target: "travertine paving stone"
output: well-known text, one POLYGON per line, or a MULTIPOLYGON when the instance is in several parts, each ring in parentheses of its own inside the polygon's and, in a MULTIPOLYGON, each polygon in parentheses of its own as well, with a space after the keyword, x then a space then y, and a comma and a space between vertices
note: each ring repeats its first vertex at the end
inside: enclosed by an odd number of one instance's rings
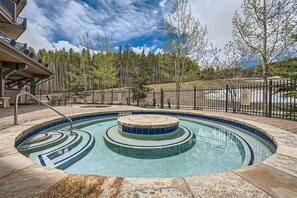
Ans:
POLYGON ((282 135, 275 136, 275 138, 279 144, 279 145, 283 145, 293 147, 297 147, 297 135, 291 134, 280 134, 282 135))
POLYGON ((268 194, 256 187, 252 185, 232 172, 225 172, 209 175, 201 176, 197 176, 185 178, 185 180, 193 193, 196 197, 219 197, 217 198, 225 197, 244 198, 249 197, 253 197, 264 198, 268 197, 268 194))
MULTIPOLYGON (((15 138, 19 133, 27 128, 48 120, 56 118, 60 118, 60 116, 48 109, 44 109, 30 113, 26 113, 19 116, 19 120, 20 126, 13 127, 13 116, 0 118, 0 176, 3 172, 3 176, 0 180, 0 198, 5 197, 34 197, 38 196, 43 197, 68 197, 190 197, 192 196, 199 197, 292 197, 297 198, 297 192, 296 162, 297 142, 297 126, 296 122, 269 118, 219 112, 184 110, 182 112, 194 113, 233 119, 256 126, 268 131, 275 138, 278 143, 278 147, 277 154, 273 156, 260 165, 243 168, 235 171, 182 179, 134 179, 130 178, 124 179, 111 177, 74 175, 70 175, 60 170, 38 166, 33 164, 23 168, 21 167, 30 164, 26 160, 23 164, 14 162, 9 156, 17 156, 13 160, 22 162, 22 157, 18 156, 14 147, 15 138)), ((71 107, 58 106, 54 108, 68 115, 98 112, 99 113, 126 110, 149 110, 136 107, 126 106, 114 106, 110 108, 81 108, 77 106, 71 107)), ((152 111, 159 111, 157 108, 152 111)))
POLYGON ((148 178, 125 178, 120 189, 120 191, 117 197, 122 198, 135 198, 154 197, 158 198, 159 197, 165 198, 166 197, 170 198, 177 197, 193 197, 193 196, 186 185, 183 179, 166 178, 162 179, 162 178, 158 179, 148 178))
POLYGON ((108 177, 89 175, 70 175, 65 179, 51 189, 47 192, 39 196, 43 198, 68 197, 70 198, 75 197, 102 197, 106 198, 111 197, 116 197, 123 179, 114 177, 108 177))
POLYGON ((0 178, 1 178, 17 171, 33 165, 35 164, 33 161, 26 157, 18 153, 10 155, 8 155, 0 158, 0 178))
POLYGON ((254 121, 259 123, 263 123, 267 125, 276 127, 291 132, 295 134, 297 134, 297 132, 296 121, 293 121, 275 118, 271 118, 259 116, 254 116, 241 114, 235 113, 216 112, 206 111, 190 111, 192 112, 201 113, 209 115, 220 116, 227 118, 235 118, 244 120, 249 121, 254 121))
POLYGON ((296 198, 297 196, 297 181, 296 177, 285 173, 279 170, 273 168, 264 164, 259 164, 261 165, 256 165, 247 167, 233 171, 237 174, 249 182, 262 189, 266 192, 275 197, 279 197, 296 198))
POLYGON ((297 159, 295 158, 290 157, 282 155, 276 154, 274 154, 264 161, 263 163, 277 169, 289 174, 293 175, 293 176, 297 177, 297 159))
MULTIPOLYGON (((19 105, 19 111, 18 109, 19 114, 21 114, 37 111, 43 109, 47 108, 46 107, 42 105, 36 104, 33 104, 29 105, 19 105)), ((14 115, 14 107, 13 105, 8 108, 0 108, 0 118, 7 117, 14 115)))
POLYGON ((278 145, 277 150, 277 152, 276 153, 281 155, 285 155, 293 158, 297 158, 297 147, 295 148, 296 147, 291 147, 282 145, 278 145))
POLYGON ((35 165, 28 168, 19 171, 4 178, 0 179, 0 197, 2 198, 31 197, 35 197, 43 193, 49 189, 58 182, 62 180, 67 174, 63 171, 57 169, 35 165))
POLYGON ((2 134, 0 130, 0 150, 10 147, 14 147, 15 137, 19 134, 13 133, 8 133, 2 134))
POLYGON ((16 148, 12 146, 13 147, 11 147, 0 149, 0 159, 2 157, 16 153, 18 153, 17 149, 16 148))
MULTIPOLYGON (((54 106, 54 108, 64 114, 68 115, 82 113, 103 112, 111 111, 115 111, 128 110, 127 106, 114 106, 103 108, 82 108, 78 105, 74 105, 73 107, 67 106, 54 106)), ((27 113, 21 114, 18 117, 18 123, 20 124, 36 120, 38 120, 46 118, 59 116, 60 117, 57 113, 52 111, 53 110, 46 108, 48 109, 39 110, 31 113, 27 113)), ((14 117, 13 116, 9 116, 4 118, 0 118, 0 129, 4 129, 13 126, 14 117)), ((140 109, 142 108, 130 106, 129 109, 133 110, 134 109, 140 109)))

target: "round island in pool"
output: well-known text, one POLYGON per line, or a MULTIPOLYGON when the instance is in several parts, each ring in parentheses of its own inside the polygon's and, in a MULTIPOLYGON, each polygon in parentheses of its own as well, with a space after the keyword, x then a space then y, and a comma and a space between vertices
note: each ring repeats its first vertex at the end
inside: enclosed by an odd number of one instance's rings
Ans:
POLYGON ((121 131, 121 135, 125 136, 129 136, 132 134, 136 137, 141 137, 141 136, 146 139, 150 139, 165 138, 172 135, 176 133, 179 125, 179 121, 178 118, 174 117, 167 116, 161 115, 132 115, 128 116, 125 116, 118 118, 118 128, 120 133, 121 131))
POLYGON ((109 128, 106 132, 104 137, 106 145, 113 151, 123 155, 131 156, 139 158, 156 158, 172 156, 185 152, 194 146, 195 142, 195 135, 188 129, 179 125, 179 119, 171 116, 157 115, 130 115, 117 118, 118 125, 109 128))

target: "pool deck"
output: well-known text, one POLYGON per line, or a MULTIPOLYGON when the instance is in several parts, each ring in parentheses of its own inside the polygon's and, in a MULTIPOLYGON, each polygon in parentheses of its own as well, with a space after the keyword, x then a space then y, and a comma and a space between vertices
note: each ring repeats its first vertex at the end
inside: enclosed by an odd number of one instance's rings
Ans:
MULTIPOLYGON (((184 110, 179 110, 182 112, 216 116, 230 119, 248 124, 264 130, 277 142, 278 146, 276 153, 264 161, 263 163, 231 171, 212 174, 208 175, 179 178, 132 178, 110 177, 91 175, 70 174, 64 171, 48 167, 43 167, 38 165, 18 152, 14 146, 15 138, 23 131, 31 127, 61 117, 48 109, 42 109, 30 113, 26 113, 19 115, 19 126, 13 126, 13 116, 9 116, 0 118, 0 197, 117 197, 266 197, 297 197, 297 122, 261 117, 219 112, 184 110)), ((68 115, 75 115, 98 112, 117 111, 142 110, 150 111, 152 109, 146 109, 128 106, 114 106, 107 108, 81 108, 77 106, 71 107, 60 106, 55 108, 68 115)))

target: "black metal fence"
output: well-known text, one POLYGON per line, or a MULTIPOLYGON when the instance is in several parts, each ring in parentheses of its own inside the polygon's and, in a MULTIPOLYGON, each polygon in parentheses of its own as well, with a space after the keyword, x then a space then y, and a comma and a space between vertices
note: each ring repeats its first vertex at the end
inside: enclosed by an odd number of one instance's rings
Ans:
MULTIPOLYGON (((296 97, 297 89, 296 81, 286 80, 282 81, 271 81, 266 85, 263 83, 258 83, 242 85, 229 85, 217 87, 207 87, 200 89, 196 88, 185 90, 180 90, 179 109, 184 109, 216 111, 237 113, 278 118, 293 120, 297 120, 297 101, 296 97)), ((116 91, 112 90, 99 91, 95 90, 88 91, 85 93, 81 93, 76 102, 82 102, 102 104, 114 104, 137 105, 136 101, 132 101, 132 93, 129 89, 116 91)), ((166 109, 169 108, 173 109, 177 108, 177 104, 176 97, 178 93, 176 90, 161 90, 159 91, 151 91, 145 99, 141 103, 142 106, 146 106, 157 107, 166 109)), ((45 92, 39 91, 39 95, 45 99, 49 99, 48 95, 45 95, 45 92)))
MULTIPOLYGON (((280 118, 292 120, 297 120, 297 88, 296 81, 288 80, 282 81, 271 81, 267 84, 262 83, 258 83, 242 85, 229 85, 218 87, 207 87, 202 89, 182 90, 180 92, 180 96, 179 109, 185 109, 202 110, 217 111, 238 113, 261 116, 280 118)), ((156 104, 160 106, 160 108, 176 108, 176 97, 177 91, 165 91, 161 90, 160 95, 162 99, 158 99, 156 104)))

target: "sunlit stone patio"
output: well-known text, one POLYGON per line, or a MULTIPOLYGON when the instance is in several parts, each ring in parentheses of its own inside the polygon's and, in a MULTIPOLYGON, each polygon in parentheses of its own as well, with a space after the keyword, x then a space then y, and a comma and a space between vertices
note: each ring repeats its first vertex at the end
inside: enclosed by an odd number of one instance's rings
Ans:
MULTIPOLYGON (((92 175, 84 175, 70 174, 64 171, 48 167, 43 167, 38 165, 18 152, 14 147, 15 139, 18 135, 27 129, 53 119, 59 119, 60 117, 48 109, 37 110, 37 111, 24 113, 19 115, 19 126, 13 126, 13 116, 8 112, 6 117, 0 117, 0 197, 84 197, 88 196, 97 197, 199 197, 297 197, 297 122, 236 114, 201 111, 180 111, 189 113, 211 115, 230 119, 245 123, 266 131, 269 135, 273 137, 278 146, 276 153, 260 164, 247 167, 236 170, 208 175, 182 178, 131 178, 107 177, 92 175)), ((142 110, 142 108, 127 106, 115 106, 104 108, 81 108, 77 106, 72 107, 68 106, 58 106, 58 110, 68 115, 74 115, 98 112, 127 111, 142 110)))

